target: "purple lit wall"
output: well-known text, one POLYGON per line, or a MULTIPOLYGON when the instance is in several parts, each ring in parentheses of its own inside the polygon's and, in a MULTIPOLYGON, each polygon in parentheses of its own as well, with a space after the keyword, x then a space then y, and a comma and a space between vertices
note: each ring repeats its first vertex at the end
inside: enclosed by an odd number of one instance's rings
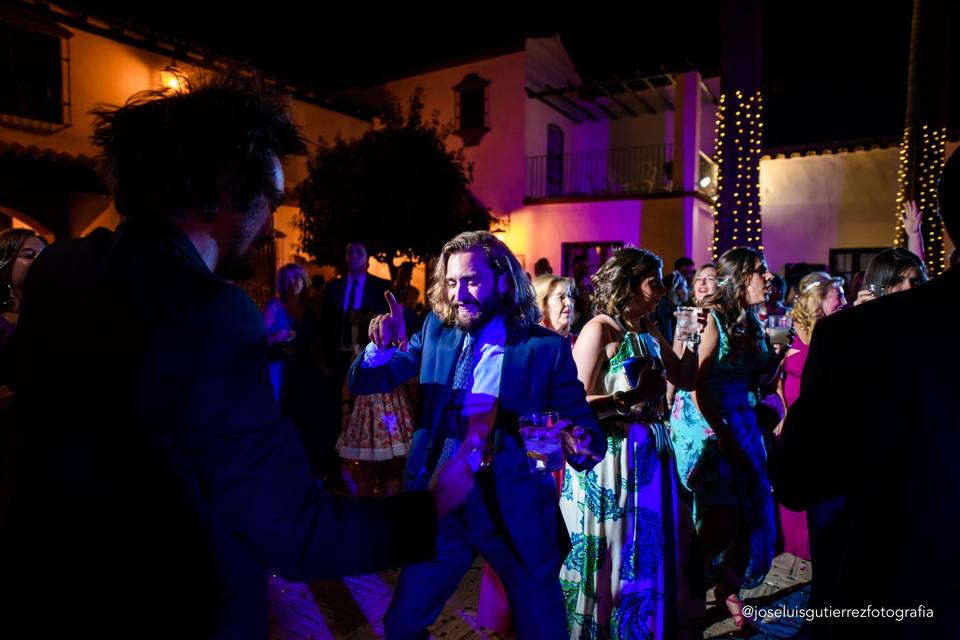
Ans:
POLYGON ((549 204, 529 206, 511 213, 509 229, 502 237, 514 253, 523 256, 527 271, 532 273, 534 261, 545 256, 554 267, 556 273, 560 272, 562 246, 563 242, 612 242, 616 241, 638 245, 641 241, 641 214, 643 203, 637 199, 598 202, 549 204))

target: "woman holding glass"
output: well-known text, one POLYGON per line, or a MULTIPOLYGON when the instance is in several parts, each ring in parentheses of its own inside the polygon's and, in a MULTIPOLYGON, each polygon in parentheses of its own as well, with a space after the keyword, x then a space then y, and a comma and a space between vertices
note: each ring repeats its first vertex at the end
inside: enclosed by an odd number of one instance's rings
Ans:
POLYGON ((700 637, 704 602, 693 595, 679 568, 685 566, 689 527, 685 530, 662 412, 667 380, 685 390, 695 386, 697 361, 695 340, 680 358, 648 317, 665 294, 661 258, 645 250, 625 247, 608 260, 593 277, 595 317, 586 324, 574 347, 574 358, 591 407, 600 415, 609 440, 606 457, 589 472, 579 473, 566 468, 560 504, 574 546, 560 572, 566 603, 570 638, 657 638, 700 637))
POLYGON ((863 289, 859 291, 854 302, 854 306, 873 300, 881 296, 910 289, 927 281, 927 273, 923 261, 914 253, 906 249, 898 247, 883 250, 872 258, 868 264, 863 281, 863 289))
POLYGON ((683 484, 694 493, 694 518, 705 560, 716 575, 716 601, 730 612, 739 628, 750 623, 743 614, 739 590, 759 585, 772 564, 776 534, 773 505, 766 470, 766 453, 756 414, 757 389, 775 377, 784 348, 772 346, 756 314, 756 306, 766 301, 771 277, 762 253, 751 248, 735 248, 722 255, 717 264, 719 289, 703 302, 710 314, 699 349, 699 369, 695 391, 681 389, 676 393, 670 424, 678 468, 683 484))

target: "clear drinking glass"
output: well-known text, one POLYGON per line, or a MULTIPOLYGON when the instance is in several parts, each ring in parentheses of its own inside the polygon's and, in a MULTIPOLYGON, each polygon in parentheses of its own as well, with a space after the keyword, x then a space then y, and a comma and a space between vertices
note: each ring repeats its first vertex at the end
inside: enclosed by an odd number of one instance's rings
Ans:
POLYGON ((519 416, 519 430, 527 452, 527 457, 531 470, 536 473, 544 473, 556 471, 562 468, 563 458, 559 429, 555 428, 559 420, 558 412, 541 412, 519 416))
POLYGON ((777 315, 772 315, 767 318, 767 325, 769 329, 770 340, 772 344, 789 345, 791 341, 790 334, 790 330, 792 327, 792 320, 789 316, 777 315))

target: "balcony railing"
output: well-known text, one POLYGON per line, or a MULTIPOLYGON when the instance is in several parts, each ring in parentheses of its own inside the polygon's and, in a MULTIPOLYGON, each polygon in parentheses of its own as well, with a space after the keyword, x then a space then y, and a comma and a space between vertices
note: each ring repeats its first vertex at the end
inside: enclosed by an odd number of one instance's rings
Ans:
POLYGON ((672 172, 668 163, 672 163, 673 145, 651 145, 646 146, 557 155, 531 156, 527 158, 527 197, 536 199, 558 197, 640 195, 672 191, 672 172))

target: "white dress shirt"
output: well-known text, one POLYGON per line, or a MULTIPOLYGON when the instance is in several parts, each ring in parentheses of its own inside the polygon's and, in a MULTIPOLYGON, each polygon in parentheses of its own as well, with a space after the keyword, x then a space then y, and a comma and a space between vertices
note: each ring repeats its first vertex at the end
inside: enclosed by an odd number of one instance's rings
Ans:
MULTIPOLYGON (((502 315, 497 315, 484 326, 477 334, 474 349, 474 364, 471 388, 466 393, 463 412, 465 416, 478 415, 492 409, 499 395, 505 345, 507 334, 505 321, 502 315)), ((381 366, 389 362, 397 348, 392 346, 379 350, 372 341, 367 346, 363 354, 362 367, 367 368, 381 366)), ((456 367, 457 356, 452 363, 456 367)))

